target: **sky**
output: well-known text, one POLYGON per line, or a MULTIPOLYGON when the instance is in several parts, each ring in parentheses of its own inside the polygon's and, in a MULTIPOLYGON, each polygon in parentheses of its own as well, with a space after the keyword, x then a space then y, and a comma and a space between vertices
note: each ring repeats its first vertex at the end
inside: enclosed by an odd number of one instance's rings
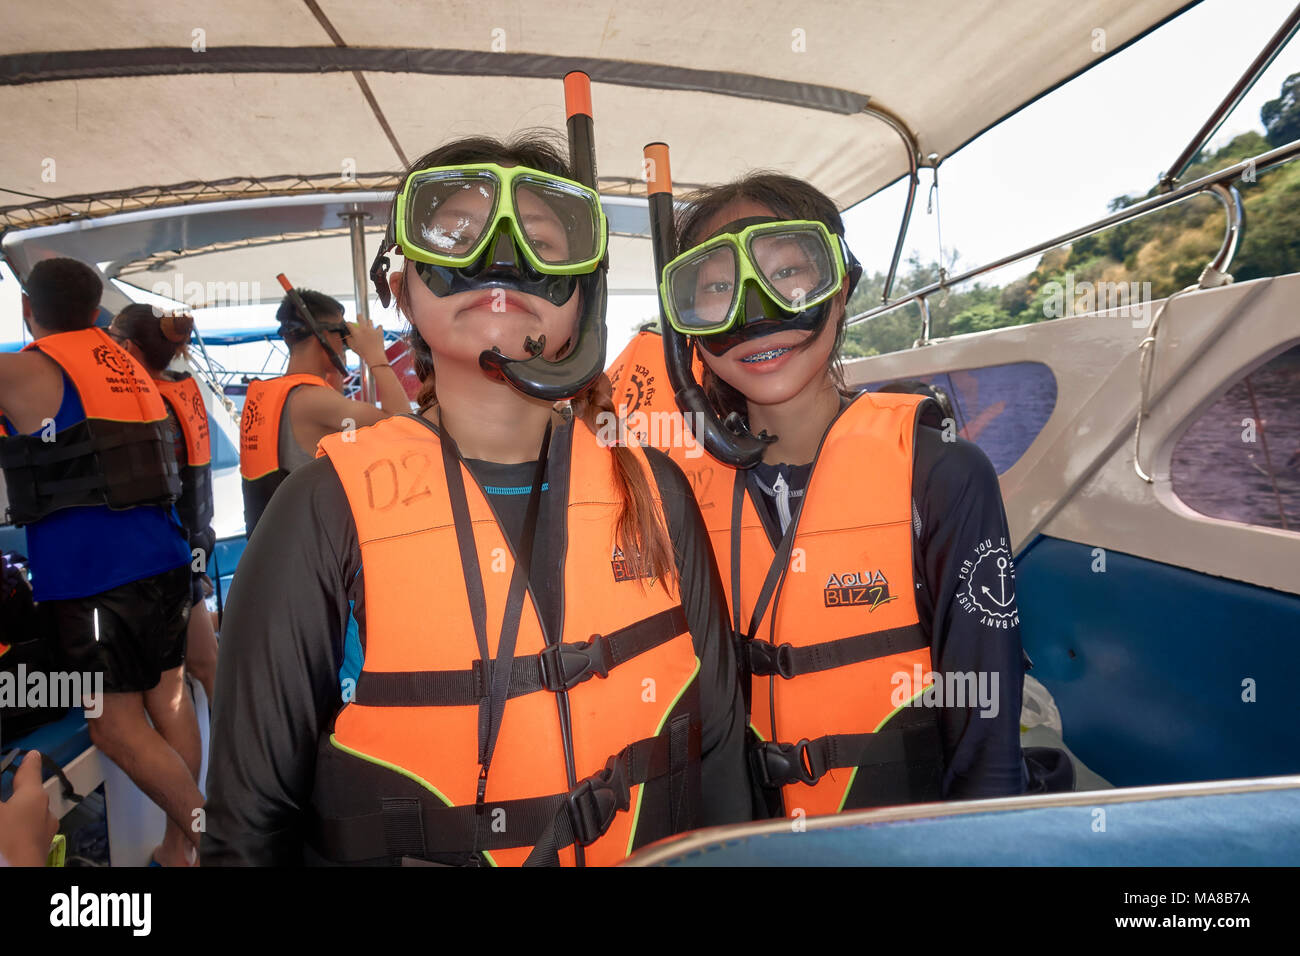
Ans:
MULTIPOLYGON (((1153 186, 1292 9, 1296 0, 1205 0, 1195 8, 1005 121, 943 162, 939 171, 938 211, 945 253, 959 252, 958 271, 993 260, 1106 215, 1108 202, 1119 195, 1144 193, 1153 186)), ((848 242, 868 272, 888 270, 907 188, 901 182, 844 212, 848 242)), ((1262 129, 1258 111, 1264 102, 1277 96, 1285 77, 1300 70, 1300 37, 1291 42, 1221 128, 1210 146, 1217 147, 1243 131, 1262 129)), ((924 169, 904 252, 931 262, 937 256, 936 216, 925 211, 933 173, 924 169)), ((612 299, 608 315, 611 358, 621 349, 638 324, 658 312, 653 297, 612 299)), ((0 267, 0 341, 15 341, 23 337, 17 284, 5 266, 0 267)), ((224 327, 269 324, 274 306, 213 310, 199 322, 224 327)), ((980 278, 983 283, 1002 284, 1033 269, 1035 257, 980 278)), ((371 302, 372 315, 387 328, 400 329, 402 320, 371 302)))

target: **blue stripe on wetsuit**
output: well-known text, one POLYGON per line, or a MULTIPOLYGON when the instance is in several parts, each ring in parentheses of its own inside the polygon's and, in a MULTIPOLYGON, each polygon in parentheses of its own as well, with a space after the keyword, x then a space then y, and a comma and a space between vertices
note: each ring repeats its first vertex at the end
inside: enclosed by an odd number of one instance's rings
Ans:
MULTIPOLYGON (((504 495, 508 496, 521 495, 527 495, 531 490, 531 486, 500 486, 484 485, 483 490, 490 495, 504 495)), ((548 490, 548 483, 544 482, 541 489, 544 492, 548 490)))

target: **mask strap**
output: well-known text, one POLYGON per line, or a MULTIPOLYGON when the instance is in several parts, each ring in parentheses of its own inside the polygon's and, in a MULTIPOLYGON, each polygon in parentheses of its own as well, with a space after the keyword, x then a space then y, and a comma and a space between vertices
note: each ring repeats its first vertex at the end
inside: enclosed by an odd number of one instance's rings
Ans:
POLYGON ((392 296, 387 276, 390 269, 389 253, 396 247, 395 227, 391 214, 384 238, 372 263, 369 274, 381 304, 385 308, 389 307, 392 296))

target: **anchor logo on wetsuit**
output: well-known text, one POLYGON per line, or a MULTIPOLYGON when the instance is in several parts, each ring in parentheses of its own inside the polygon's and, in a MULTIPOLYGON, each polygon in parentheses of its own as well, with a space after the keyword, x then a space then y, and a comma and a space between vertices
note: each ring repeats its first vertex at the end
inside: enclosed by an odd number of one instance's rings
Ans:
POLYGON ((960 575, 966 586, 957 595, 957 604, 968 612, 981 614, 981 623, 1001 630, 1018 625, 1019 621, 1015 600, 1015 568, 1004 538, 995 547, 991 539, 986 539, 976 546, 976 556, 963 562, 960 575))

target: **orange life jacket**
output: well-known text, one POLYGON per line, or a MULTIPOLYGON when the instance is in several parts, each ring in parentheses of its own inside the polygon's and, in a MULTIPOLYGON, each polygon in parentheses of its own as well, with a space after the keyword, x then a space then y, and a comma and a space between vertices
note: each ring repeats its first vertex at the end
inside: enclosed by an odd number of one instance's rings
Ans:
POLYGON ((5 473, 9 501, 7 518, 16 525, 27 525, 64 508, 101 505, 122 509, 146 504, 169 505, 181 494, 180 474, 165 430, 166 412, 163 400, 142 365, 97 327, 48 335, 27 345, 24 350, 39 350, 59 365, 74 385, 85 412, 85 419, 73 426, 35 435, 8 434, 0 442, 0 465, 5 473))
MULTIPOLYGON (((319 443, 340 476, 357 528, 364 573, 365 660, 351 700, 346 702, 318 753, 312 845, 326 859, 341 862, 417 859, 498 864, 576 862, 575 842, 589 865, 614 864, 640 845, 699 825, 699 661, 678 599, 657 582, 627 580, 615 551, 615 526, 621 508, 609 451, 580 423, 557 431, 549 461, 549 493, 567 500, 562 634, 545 634, 529 589, 515 608, 519 623, 506 703, 487 779, 481 777, 488 666, 479 647, 469 593, 475 593, 485 613, 488 653, 495 659, 514 570, 514 546, 501 531, 486 495, 433 425, 416 416, 397 416, 356 431, 349 441, 332 434, 319 443)), ((639 448, 636 455, 653 489, 653 476, 639 448)))
MULTIPOLYGON (((786 813, 823 814, 849 809, 939 799, 943 760, 935 710, 911 705, 931 681, 931 655, 915 606, 912 510, 913 442, 922 396, 863 392, 838 416, 823 439, 793 528, 778 556, 745 483, 745 475, 707 456, 688 458, 680 447, 664 448, 690 477, 713 547, 732 612, 742 670, 749 670, 747 708, 751 715, 751 768, 757 785, 770 795, 779 785, 786 813)), ((642 333, 614 364, 637 369, 646 381, 665 374, 659 337, 642 333)), ((655 393, 650 408, 667 412, 673 400, 655 393)))
POLYGON ((213 493, 211 481, 211 453, 207 410, 197 383, 188 372, 176 379, 155 378, 153 382, 173 412, 181 428, 187 455, 186 465, 181 469, 182 493, 176 505, 178 514, 192 541, 207 530, 213 517, 213 493))
MULTIPOLYGON (((717 463, 689 434, 677 405, 666 368, 661 334, 651 331, 643 331, 636 334, 620 354, 610 365, 607 373, 611 381, 613 406, 624 417, 628 434, 665 452, 683 469, 702 508, 708 499, 714 472, 710 466, 717 463)), ((701 380, 703 366, 698 354, 693 354, 692 368, 696 381, 701 380)))
POLYGON ((279 435, 282 412, 290 392, 300 386, 330 387, 324 379, 312 374, 294 374, 250 382, 240 420, 240 466, 244 504, 246 535, 250 536, 275 491, 290 472, 279 465, 279 435))

